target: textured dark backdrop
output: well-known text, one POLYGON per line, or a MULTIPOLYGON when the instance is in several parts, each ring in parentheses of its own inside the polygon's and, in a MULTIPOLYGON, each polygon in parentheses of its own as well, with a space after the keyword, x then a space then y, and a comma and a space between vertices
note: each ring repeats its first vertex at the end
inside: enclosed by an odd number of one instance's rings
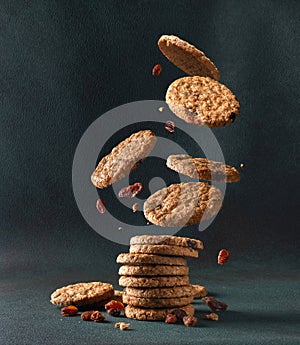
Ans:
MULTIPOLYGON (((73 156, 77 145, 86 128, 101 114, 116 106, 133 101, 151 99, 163 99, 167 85, 184 74, 164 58, 155 44, 161 34, 175 34, 200 47, 218 65, 222 81, 235 92, 241 103, 240 117, 232 126, 214 130, 227 162, 236 165, 245 163, 240 184, 228 185, 223 209, 209 229, 202 233, 196 231, 197 227, 188 227, 178 234, 201 238, 206 246, 200 266, 214 269, 216 252, 221 246, 232 250, 232 264, 238 277, 240 267, 244 272, 253 267, 252 276, 258 271, 292 272, 288 277, 295 280, 298 263, 299 217, 298 191, 299 183, 299 64, 300 48, 299 1, 32 1, 11 1, 0 2, 0 152, 1 158, 0 213, 1 236, 0 247, 0 273, 4 307, 8 309, 17 294, 16 285, 26 287, 31 295, 19 291, 19 301, 27 298, 28 305, 45 303, 44 310, 50 309, 47 301, 49 293, 58 286, 70 281, 96 279, 116 281, 117 266, 114 261, 117 254, 128 249, 102 238, 87 225, 78 210, 73 196, 71 176, 73 156), (163 72, 159 78, 151 77, 152 66, 159 62, 163 64, 163 72), (39 283, 44 289, 37 298, 33 291, 39 283)), ((12 334, 23 334, 15 343, 35 343, 33 338, 51 343, 50 339, 40 337, 47 332, 33 333, 29 339, 24 338, 31 326, 14 332, 14 315, 7 314, 2 320, 4 328, 12 330, 2 333, 3 344, 14 343, 12 334)), ((56 339, 53 343, 64 343, 56 339)))

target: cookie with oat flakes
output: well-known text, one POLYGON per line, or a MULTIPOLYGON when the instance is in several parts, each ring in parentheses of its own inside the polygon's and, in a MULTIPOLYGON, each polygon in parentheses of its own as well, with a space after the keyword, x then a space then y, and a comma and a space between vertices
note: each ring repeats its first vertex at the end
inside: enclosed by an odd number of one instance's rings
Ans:
POLYGON ((150 153, 154 147, 157 141, 155 134, 150 130, 141 130, 141 131, 134 133, 130 136, 121 142, 107 155, 101 159, 91 176, 92 183, 98 188, 105 188, 117 182, 126 176, 139 165, 141 161, 145 159, 150 153))
POLYGON ((192 77, 185 77, 178 79, 171 83, 166 92, 166 102, 173 113, 184 121, 195 125, 213 128, 222 127, 230 124, 234 122, 239 114, 240 104, 236 97, 226 86, 211 78, 205 77, 194 76, 192 77))
POLYGON ((162 35, 158 41, 159 48, 164 55, 175 65, 185 72, 190 75, 207 76, 212 78, 216 80, 220 80, 220 75, 218 69, 210 59, 201 51, 194 46, 176 36, 172 35, 162 35))

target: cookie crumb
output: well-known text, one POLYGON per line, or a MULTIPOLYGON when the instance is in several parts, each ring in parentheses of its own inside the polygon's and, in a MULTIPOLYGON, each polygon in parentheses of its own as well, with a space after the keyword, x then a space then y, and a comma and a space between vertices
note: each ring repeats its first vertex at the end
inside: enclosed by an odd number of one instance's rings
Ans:
POLYGON ((116 322, 114 327, 116 328, 120 328, 121 331, 122 329, 122 331, 130 328, 130 323, 118 322, 117 324, 116 322))
POLYGON ((165 111, 164 110, 164 107, 160 107, 157 109, 161 112, 165 111))
POLYGON ((134 203, 132 207, 133 214, 134 213, 138 211, 138 205, 139 207, 138 203, 134 203))
POLYGON ((219 317, 218 318, 218 314, 214 313, 211 313, 204 316, 206 317, 204 319, 216 321, 218 321, 219 317))
POLYGON ((106 211, 106 202, 104 200, 100 199, 98 199, 96 203, 96 207, 98 211, 100 214, 104 214, 106 211))
POLYGON ((122 231, 124 229, 121 227, 122 226, 118 227, 118 231, 122 231))
POLYGON ((244 168, 245 166, 244 162, 243 164, 242 162, 240 165, 240 168, 244 168))

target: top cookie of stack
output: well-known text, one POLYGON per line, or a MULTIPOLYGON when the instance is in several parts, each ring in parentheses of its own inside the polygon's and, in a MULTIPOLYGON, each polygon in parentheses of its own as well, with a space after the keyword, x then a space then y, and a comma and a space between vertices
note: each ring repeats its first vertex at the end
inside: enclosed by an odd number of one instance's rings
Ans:
MULTIPOLYGON (((150 236, 144 235, 132 237, 130 241, 130 253, 126 253, 120 254, 117 258, 117 263, 123 264, 119 270, 119 285, 125 286, 123 297, 123 303, 128 304, 125 310, 125 315, 130 318, 141 320, 163 320, 172 309, 180 307, 189 315, 193 315, 194 310, 191 304, 196 294, 199 294, 199 290, 189 283, 187 262, 185 257, 198 257, 198 251, 203 249, 203 243, 199 240, 182 237, 162 235, 160 236, 150 236)), ((204 296, 206 293, 205 287, 201 292, 204 296)))

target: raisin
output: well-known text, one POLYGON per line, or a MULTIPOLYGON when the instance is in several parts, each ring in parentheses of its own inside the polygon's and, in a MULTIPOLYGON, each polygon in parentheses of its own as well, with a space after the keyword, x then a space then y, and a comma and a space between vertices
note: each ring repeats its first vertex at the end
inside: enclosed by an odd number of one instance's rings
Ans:
POLYGON ((91 320, 95 322, 101 322, 105 321, 105 316, 102 315, 100 311, 95 311, 91 314, 90 319, 91 320))
POLYGON ((106 204, 104 200, 100 199, 98 199, 96 203, 96 207, 98 211, 100 214, 104 214, 106 211, 106 204))
POLYGON ((209 296, 207 297, 202 298, 202 301, 204 301, 210 309, 214 312, 217 310, 226 311, 226 310, 228 306, 227 304, 219 301, 214 298, 214 297, 209 296))
POLYGON ((175 129, 175 125, 173 121, 167 121, 164 126, 167 132, 168 131, 170 133, 174 133, 175 129))
POLYGON ((189 247, 193 249, 197 249, 197 245, 196 241, 190 240, 188 240, 187 243, 189 247))
POLYGON ((132 198, 139 194, 143 188, 143 185, 140 183, 136 183, 132 185, 130 185, 121 189, 118 194, 120 198, 132 198))
POLYGON ((156 64, 153 68, 152 71, 152 75, 155 76, 159 76, 161 74, 162 70, 162 66, 160 64, 156 64))
POLYGON ((177 323, 177 316, 174 314, 167 314, 166 318, 165 319, 165 323, 172 324, 177 323))
POLYGON ((107 311, 109 315, 116 317, 120 316, 121 311, 117 309, 108 309, 107 311))
POLYGON ((81 315, 81 319, 84 321, 89 321, 91 320, 91 316, 94 312, 92 309, 91 311, 87 311, 82 313, 81 315))
POLYGON ((222 265, 226 263, 228 261, 230 254, 229 250, 223 249, 221 250, 220 251, 218 255, 218 264, 222 265))
POLYGON ((232 112, 229 117, 229 118, 233 124, 233 122, 234 122, 236 118, 236 114, 232 112))
POLYGON ((183 318, 183 322, 185 326, 190 327, 194 327, 197 323, 198 320, 197 317, 191 316, 184 316, 183 318))
POLYGON ((76 306, 70 305, 71 306, 67 306, 61 309, 61 312, 62 316, 72 316, 77 314, 78 312, 78 308, 76 306))
POLYGON ((107 310, 107 311, 111 309, 121 311, 124 309, 124 304, 116 300, 112 300, 106 304, 105 305, 105 310, 107 310))
POLYGON ((183 317, 188 315, 187 314, 183 309, 182 309, 179 308, 175 309, 170 313, 176 315, 178 323, 179 322, 183 322, 183 317))

